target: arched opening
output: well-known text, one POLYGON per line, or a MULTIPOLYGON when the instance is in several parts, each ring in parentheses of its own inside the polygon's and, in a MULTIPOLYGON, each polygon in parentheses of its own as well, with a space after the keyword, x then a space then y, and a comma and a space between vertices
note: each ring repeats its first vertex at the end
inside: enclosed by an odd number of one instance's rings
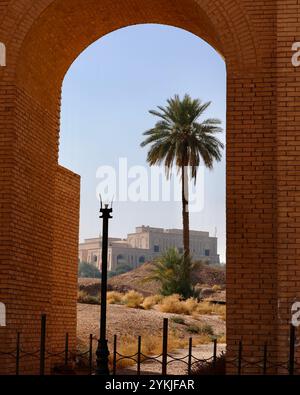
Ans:
MULTIPOLYGON (((154 172, 146 161, 148 151, 140 147, 144 132, 153 126, 154 118, 147 112, 158 105, 164 105, 167 99, 177 93, 182 97, 187 93, 203 102, 213 102, 210 107, 198 121, 202 122, 208 118, 220 118, 224 132, 217 136, 225 145, 226 113, 226 73, 224 61, 214 49, 198 37, 184 30, 164 25, 148 24, 132 26, 115 31, 97 41, 85 50, 73 63, 65 77, 62 92, 62 99, 59 164, 81 175, 80 251, 85 256, 91 256, 97 243, 100 252, 101 238, 96 242, 95 238, 102 228, 98 217, 100 192, 105 202, 114 198, 114 208, 113 219, 110 223, 109 275, 112 279, 108 284, 116 290, 126 289, 126 278, 122 274, 143 265, 146 261, 145 253, 152 258, 148 262, 167 252, 172 244, 183 255, 181 200, 172 191, 167 198, 162 198, 162 190, 169 188, 164 169, 160 167, 159 198, 152 198, 157 183, 151 176, 154 172), (132 194, 135 168, 138 173, 140 193, 132 194), (121 191, 120 182, 125 180, 128 188, 121 191), (140 224, 148 224, 139 229, 140 224)), ((210 262, 211 266, 226 262, 225 189, 225 150, 222 163, 214 163, 214 171, 205 170, 202 163, 198 173, 200 182, 195 185, 190 181, 190 229, 192 253, 194 261, 210 262)), ((80 343, 87 343, 88 333, 81 328, 95 328, 98 322, 92 323, 94 307, 79 304, 77 314, 78 330, 80 343)), ((109 305, 110 318, 118 308, 120 327, 122 321, 127 315, 121 313, 127 306, 109 305)), ((217 284, 206 285, 207 280, 201 276, 191 285, 200 290, 217 284)), ((144 333, 148 331, 146 315, 135 329, 144 333)), ((141 283, 135 287, 138 292, 152 293, 147 283, 143 284, 141 278, 141 283)), ((224 339, 225 323, 223 319, 218 319, 219 336, 224 339)), ((108 329, 110 345, 114 329, 109 318, 108 329)), ((181 181, 173 177, 171 183, 176 189, 180 189, 181 181)), ((86 279, 79 279, 79 288, 83 289, 86 279)), ((131 273, 132 279, 139 274, 131 273)), ((130 312, 138 315, 140 310, 130 312)), ((120 333, 120 343, 124 333, 120 333)))
POLYGON ((144 264, 146 261, 145 257, 143 256, 142 255, 139 259, 139 264, 144 264))

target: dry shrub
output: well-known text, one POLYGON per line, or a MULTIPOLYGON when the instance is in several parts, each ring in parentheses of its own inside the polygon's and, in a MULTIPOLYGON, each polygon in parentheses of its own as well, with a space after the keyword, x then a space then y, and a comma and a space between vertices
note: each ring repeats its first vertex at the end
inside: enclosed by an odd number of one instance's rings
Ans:
POLYGON ((162 312, 168 313, 179 314, 186 314, 186 308, 185 306, 180 299, 180 295, 176 294, 172 295, 171 295, 164 298, 159 306, 159 310, 162 312))
POLYGON ((197 313, 201 315, 208 315, 212 314, 213 305, 208 302, 200 302, 197 307, 196 312, 197 313))
POLYGON ((78 303, 89 304, 99 305, 100 303, 100 298, 96 296, 92 296, 88 294, 84 291, 78 291, 78 295, 77 300, 78 303))
MULTIPOLYGON (((118 337, 117 352, 126 358, 117 361, 117 369, 123 369, 137 364, 133 359, 137 359, 136 355, 138 348, 138 341, 137 337, 130 335, 126 335, 118 337)), ((156 357, 162 353, 162 337, 160 336, 151 335, 147 332, 143 332, 142 335, 141 352, 147 357, 156 357)), ((176 350, 188 347, 189 341, 188 337, 180 337, 176 331, 177 330, 170 330, 168 338, 168 354, 176 350)), ((202 344, 211 344, 212 340, 209 335, 202 333, 193 337, 193 342, 194 346, 202 344)), ((109 360, 110 368, 112 371, 113 365, 113 353, 110 353, 109 360)), ((142 356, 142 363, 146 358, 142 356)), ((221 337, 218 343, 222 342, 221 337)), ((122 358, 119 355, 117 359, 122 358)))
POLYGON ((212 314, 213 314, 217 315, 221 317, 225 320, 226 318, 226 306, 224 305, 217 304, 213 304, 212 307, 212 314))
POLYGON ((198 304, 199 304, 197 300, 193 298, 190 298, 185 301, 181 302, 184 306, 186 310, 186 314, 190 315, 198 308, 198 304))
POLYGON ((187 347, 189 343, 189 338, 179 337, 177 333, 174 330, 169 333, 168 342, 168 351, 169 353, 175 350, 185 348, 187 347))
POLYGON ((107 293, 107 300, 108 304, 122 304, 122 300, 124 295, 122 293, 114 291, 112 291, 107 293))
POLYGON ((185 301, 180 300, 180 295, 174 294, 175 295, 168 296, 163 299, 159 306, 159 310, 162 312, 168 313, 179 314, 191 315, 197 308, 198 304, 197 300, 192 298, 188 299, 185 301))
MULTIPOLYGON (((144 355, 151 356, 158 355, 162 353, 162 336, 156 337, 158 336, 144 334, 142 337, 142 351, 144 355)), ((189 342, 187 338, 180 338, 176 332, 177 331, 170 331, 168 337, 168 351, 169 353, 177 349, 183 348, 187 346, 189 342)))
MULTIPOLYGON (((117 368, 120 369, 135 365, 137 363, 129 357, 136 359, 136 354, 138 349, 138 345, 137 338, 129 335, 126 335, 119 338, 117 346, 117 352, 123 356, 128 357, 117 361, 117 368)), ((142 336, 141 350, 144 355, 148 357, 161 355, 162 351, 162 336, 149 335, 148 333, 144 333, 142 336)), ((168 351, 169 353, 177 349, 187 347, 188 343, 188 339, 180 339, 175 331, 169 332, 168 343, 168 351)), ((113 356, 111 352, 109 359, 110 367, 112 370, 113 362, 113 356)), ((142 362, 146 358, 142 356, 142 362)), ((122 357, 118 357, 118 359, 122 357)))
POLYGON ((226 321, 226 307, 224 306, 218 306, 222 308, 218 310, 220 311, 217 313, 223 321, 226 321))
POLYGON ((145 298, 142 304, 142 307, 146 310, 152 309, 153 307, 161 302, 163 298, 161 295, 153 295, 145 298))
POLYGON ((142 303, 143 303, 144 297, 139 293, 133 290, 131 290, 123 296, 122 301, 127 307, 134 308, 140 308, 142 303))
MULTIPOLYGON (((137 350, 137 340, 133 336, 125 335, 121 337, 120 337, 118 341, 117 349, 118 353, 125 356, 130 357, 136 354, 137 350)), ((125 368, 129 366, 133 366, 135 363, 133 360, 129 359, 121 359, 121 360, 117 362, 117 368, 125 368)), ((109 357, 110 369, 112 369, 113 363, 113 354, 111 353, 109 357)), ((119 355, 117 358, 120 359, 119 355)))
POLYGON ((213 304, 208 302, 199 302, 197 308, 193 314, 195 317, 197 314, 204 315, 217 315, 221 317, 225 322, 226 318, 226 306, 224 305, 213 304))
POLYGON ((224 333, 223 335, 219 336, 218 339, 218 343, 222 344, 226 344, 227 341, 226 336, 224 333))
POLYGON ((158 355, 162 352, 162 338, 153 335, 145 334, 142 337, 142 353, 147 356, 151 356, 158 355))
POLYGON ((210 335, 204 334, 203 333, 198 335, 193 335, 193 345, 197 346, 198 345, 202 345, 211 344, 212 342, 212 337, 210 335))

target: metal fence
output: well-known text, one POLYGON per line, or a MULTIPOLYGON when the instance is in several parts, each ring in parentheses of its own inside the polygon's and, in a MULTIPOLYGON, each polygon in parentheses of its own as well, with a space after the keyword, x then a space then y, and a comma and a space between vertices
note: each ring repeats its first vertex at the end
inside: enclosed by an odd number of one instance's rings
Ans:
POLYGON ((118 363, 125 361, 132 362, 136 367, 136 374, 141 376, 142 364, 149 362, 154 362, 161 366, 160 373, 163 375, 167 375, 169 366, 174 363, 181 363, 185 369, 186 374, 191 374, 194 366, 199 363, 206 364, 210 363, 215 364, 218 356, 218 348, 217 339, 213 339, 213 352, 212 356, 206 359, 200 359, 193 355, 193 338, 189 338, 188 354, 181 357, 176 357, 172 354, 168 353, 168 326, 169 322, 168 319, 164 319, 163 322, 162 350, 161 354, 153 356, 145 355, 142 351, 142 337, 138 335, 137 342, 137 352, 132 355, 124 355, 117 351, 117 335, 114 336, 113 357, 113 365, 112 374, 114 375, 118 374, 118 363))
POLYGON ((274 361, 269 358, 269 346, 266 342, 261 349, 261 358, 257 360, 246 358, 244 357, 243 348, 243 342, 239 341, 237 356, 236 358, 226 358, 226 362, 227 366, 232 366, 236 372, 237 375, 242 375, 246 369, 249 373, 252 370, 257 372, 263 375, 273 374, 277 374, 300 375, 300 362, 299 351, 297 356, 296 353, 297 347, 296 328, 292 325, 290 325, 289 346, 289 355, 287 361, 274 361))
MULTIPOLYGON (((65 334, 65 345, 63 351, 54 353, 50 352, 46 349, 46 316, 42 314, 41 321, 40 348, 36 350, 27 352, 23 349, 21 343, 21 334, 17 332, 15 349, 10 351, 0 351, 0 356, 9 359, 15 366, 13 374, 18 375, 22 374, 20 367, 21 362, 26 359, 31 359, 39 363, 39 374, 44 375, 46 371, 45 367, 48 360, 56 358, 61 362, 52 370, 53 374, 67 374, 68 371, 72 370, 74 374, 83 374, 92 375, 95 371, 95 351, 94 342, 98 340, 92 335, 89 336, 89 346, 86 351, 70 350, 69 345, 69 334, 65 334), (69 368, 72 363, 72 369, 69 368)), ((162 350, 161 354, 157 355, 145 355, 142 351, 142 336, 137 336, 137 351, 132 355, 123 355, 118 350, 118 338, 116 334, 114 337, 112 356, 112 374, 115 375, 122 373, 122 369, 117 366, 123 361, 128 361, 131 365, 131 374, 142 375, 143 364, 150 361, 155 363, 161 366, 160 373, 167 376, 169 366, 173 363, 179 363, 183 365, 185 373, 189 375, 193 374, 196 368, 204 368, 209 366, 213 375, 213 370, 217 363, 219 352, 217 339, 212 339, 212 343, 213 351, 211 357, 205 359, 197 358, 194 353, 193 338, 189 338, 189 346, 186 355, 178 358, 168 352, 168 319, 164 319, 163 323, 162 350)), ((290 326, 289 349, 289 359, 280 363, 272 361, 269 357, 269 349, 268 344, 264 344, 261 351, 261 358, 257 360, 244 358, 243 345, 243 341, 239 342, 235 358, 226 358, 226 365, 232 367, 232 372, 241 375, 247 370, 253 369, 257 373, 264 375, 272 374, 279 371, 283 374, 295 375, 300 373, 300 364, 296 357, 296 330, 294 326, 290 326)))

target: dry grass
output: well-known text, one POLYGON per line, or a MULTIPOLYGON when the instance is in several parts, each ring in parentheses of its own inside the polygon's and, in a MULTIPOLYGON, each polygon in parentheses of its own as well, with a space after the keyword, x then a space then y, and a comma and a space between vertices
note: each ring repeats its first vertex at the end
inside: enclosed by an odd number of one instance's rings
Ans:
MULTIPOLYGON (((201 345, 211 347, 212 339, 210 328, 213 328, 214 335, 220 343, 226 340, 223 335, 226 331, 224 323, 219 317, 207 315, 207 316, 180 315, 165 313, 160 313, 158 304, 154 309, 148 309, 150 310, 129 308, 124 305, 112 304, 108 306, 108 330, 107 334, 112 358, 113 335, 117 335, 118 344, 117 349, 119 353, 128 356, 135 355, 137 351, 138 343, 137 335, 141 335, 142 339, 142 350, 145 355, 153 356, 161 354, 162 348, 162 322, 164 318, 169 318, 169 352, 178 351, 187 354, 189 337, 193 337, 193 346, 201 345), (193 333, 188 329, 193 326, 199 328, 193 333)), ((83 352, 87 350, 89 345, 88 341, 90 332, 96 339, 99 335, 99 320, 100 306, 78 304, 78 344, 83 352)), ((118 365, 120 369, 126 367, 135 362, 128 359, 120 361, 118 365)))
POLYGON ((181 314, 187 314, 187 308, 184 302, 180 300, 180 296, 176 294, 163 298, 159 306, 159 311, 166 313, 181 314))
POLYGON ((144 300, 144 299, 143 295, 135 291, 131 290, 123 296, 122 301, 127 307, 134 308, 140 308, 144 300))
MULTIPOLYGON (((151 310, 156 306, 159 311, 163 313, 179 314, 186 315, 191 315, 195 316, 200 315, 219 315, 225 322, 226 318, 226 306, 223 305, 213 304, 207 301, 199 302, 196 299, 192 298, 182 301, 180 295, 175 294, 170 296, 164 297, 160 295, 152 295, 145 298, 143 295, 138 292, 132 290, 124 294, 116 291, 108 292, 107 297, 108 304, 114 304, 125 305, 131 308, 141 308, 145 310, 151 310)), ((99 304, 100 300, 99 296, 92 296, 83 291, 78 291, 78 302, 88 304, 99 304)))
POLYGON ((159 310, 162 312, 168 313, 179 314, 192 315, 197 309, 199 304, 196 299, 192 298, 185 300, 186 301, 181 300, 179 295, 173 294, 175 295, 168 296, 164 298, 161 302, 159 306, 159 310))
POLYGON ((218 337, 218 343, 222 344, 226 344, 227 340, 226 337, 227 336, 223 334, 223 335, 218 337))
POLYGON ((212 315, 212 314, 220 316, 225 320, 226 318, 226 306, 222 305, 212 304, 208 302, 200 302, 194 312, 194 313, 202 315, 212 315))
POLYGON ((193 298, 191 298, 181 302, 186 310, 188 315, 190 315, 197 309, 198 305, 199 304, 197 300, 193 298))
POLYGON ((110 304, 122 304, 122 302, 124 295, 122 293, 114 291, 107 293, 107 302, 110 304))
MULTIPOLYGON (((138 348, 137 340, 136 337, 125 335, 119 338, 117 347, 118 353, 129 358, 122 359, 117 362, 117 368, 124 368, 135 365, 137 363, 132 359, 137 359, 136 355, 138 348)), ((141 350, 143 355, 150 357, 157 356, 162 353, 162 337, 151 335, 145 333, 142 337, 141 350)), ((175 350, 187 347, 189 343, 188 339, 180 338, 174 329, 173 331, 170 331, 168 338, 168 354, 175 350)), ((194 343, 197 344, 205 344, 210 343, 206 336, 199 336, 199 340, 194 343)), ((110 359, 110 363, 112 367, 113 359, 111 354, 110 359)), ((142 356, 142 362, 146 359, 142 356)))
POLYGON ((199 302, 195 299, 191 298, 185 301, 181 300, 179 295, 173 295, 163 298, 159 304, 159 311, 166 313, 180 314, 197 316, 198 315, 216 315, 220 316, 224 320, 226 320, 226 306, 222 305, 212 304, 208 302, 199 302))
POLYGON ((149 310, 151 309, 158 304, 163 300, 163 297, 160 295, 154 295, 145 298, 142 304, 142 306, 145 310, 149 310))

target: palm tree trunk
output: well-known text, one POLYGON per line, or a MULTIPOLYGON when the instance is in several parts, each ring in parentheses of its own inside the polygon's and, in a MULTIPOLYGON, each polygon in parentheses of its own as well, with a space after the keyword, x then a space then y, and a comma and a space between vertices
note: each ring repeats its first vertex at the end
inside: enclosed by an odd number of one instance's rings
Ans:
POLYGON ((189 226, 189 196, 188 175, 188 167, 186 166, 182 166, 182 207, 183 229, 183 236, 184 252, 184 256, 187 257, 190 255, 190 247, 189 226))

